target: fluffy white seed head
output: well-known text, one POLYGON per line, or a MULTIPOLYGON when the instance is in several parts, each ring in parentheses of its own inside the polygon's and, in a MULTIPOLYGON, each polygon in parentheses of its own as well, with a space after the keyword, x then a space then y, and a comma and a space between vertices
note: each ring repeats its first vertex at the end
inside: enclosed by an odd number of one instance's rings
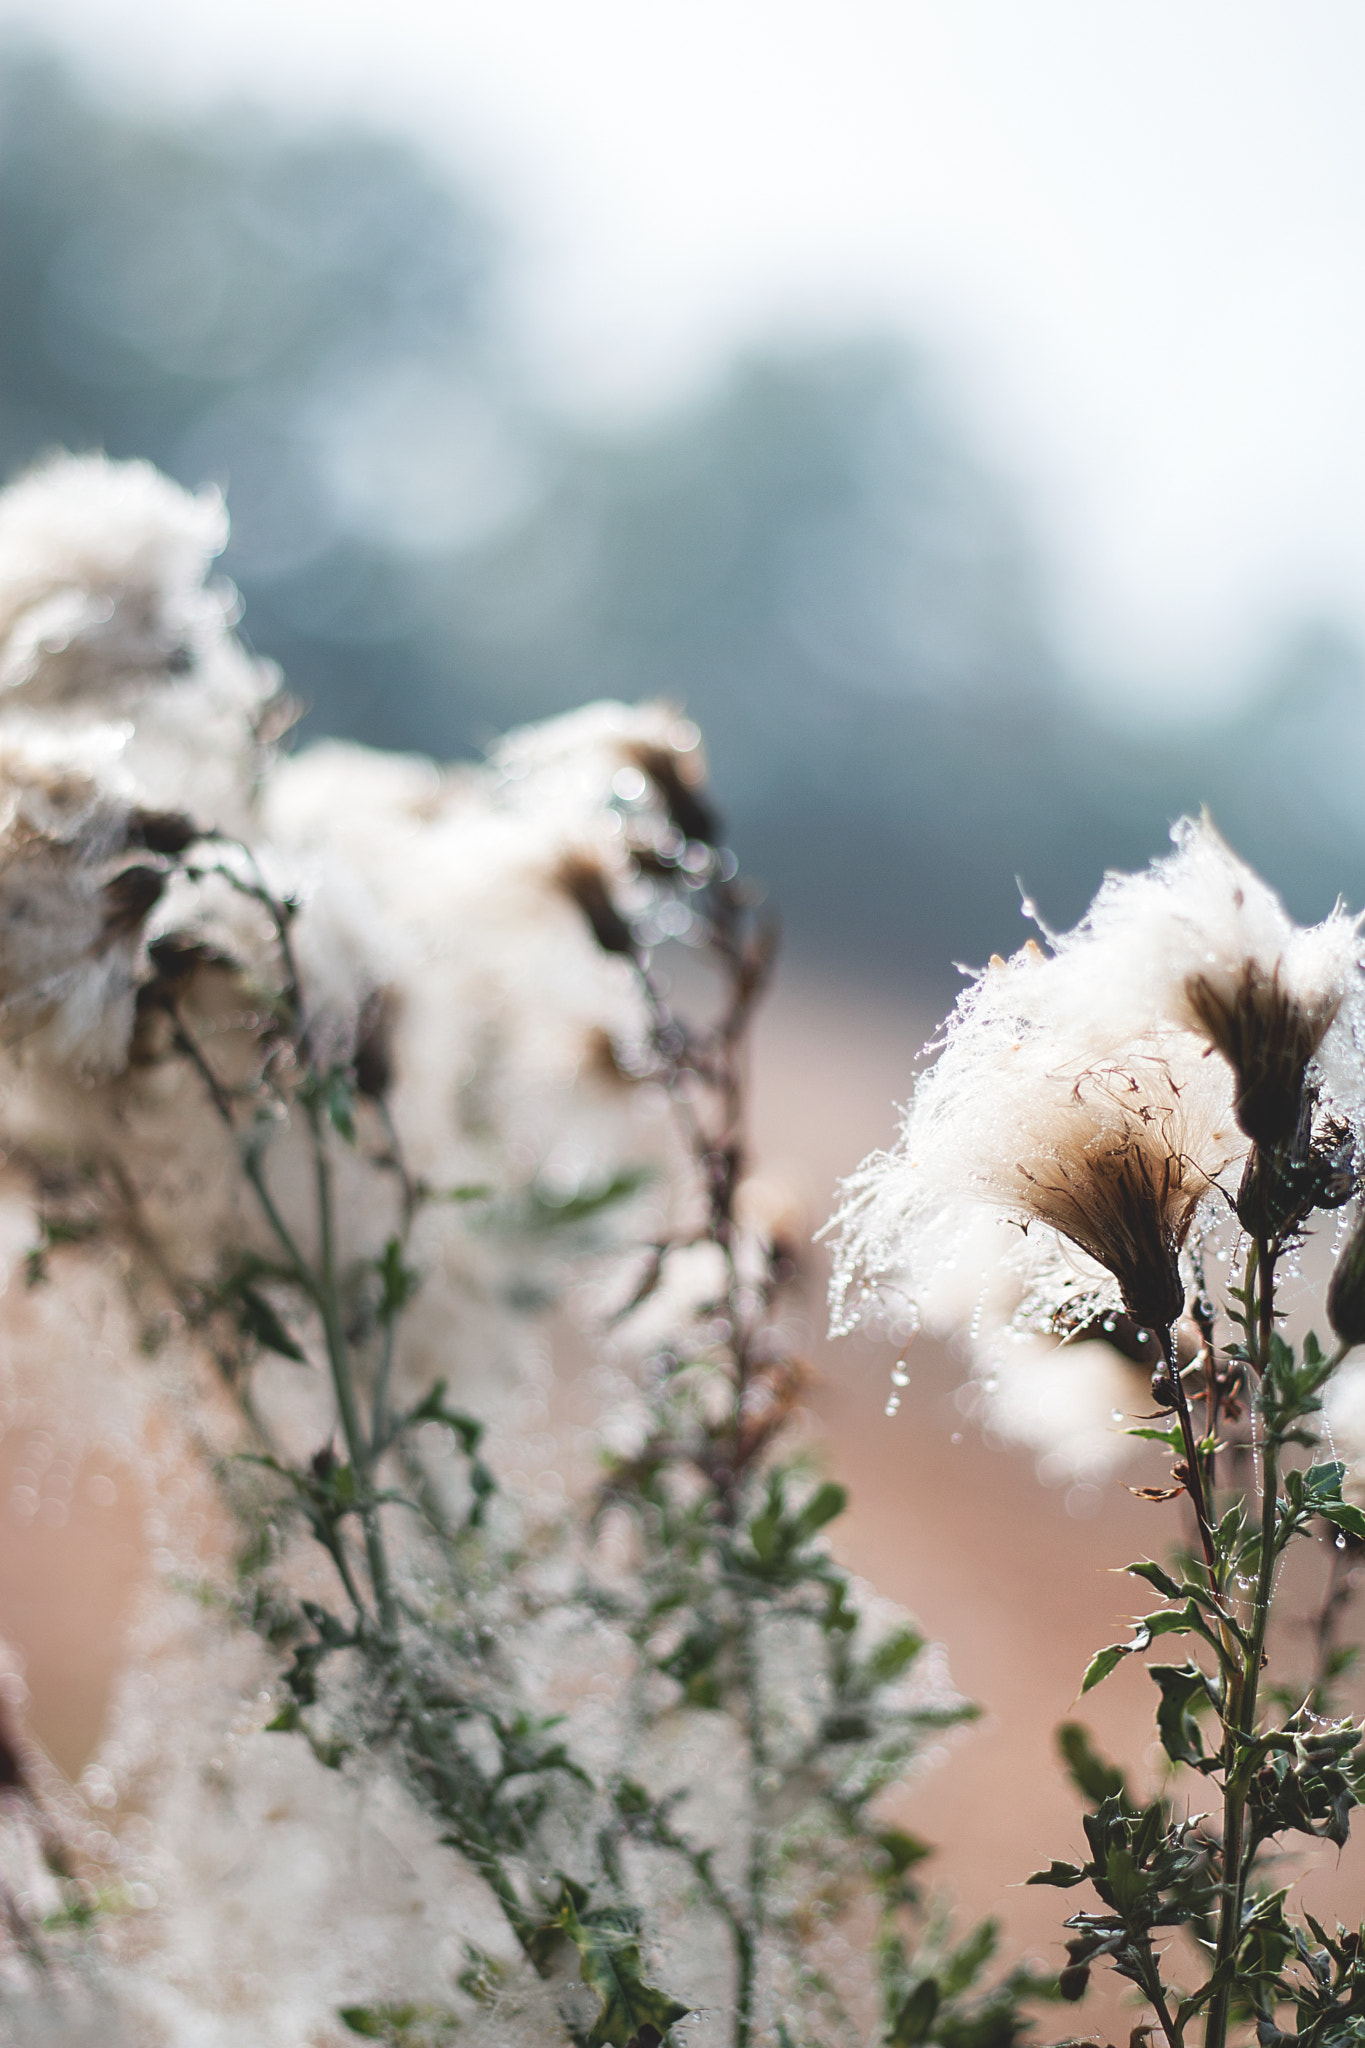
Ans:
MULTIPOLYGON (((1096 1428, 1128 1367, 1092 1372, 1107 1313, 1123 1308, 1140 1327, 1168 1333, 1184 1302, 1183 1246, 1226 1214, 1251 1143, 1301 1142, 1315 1104, 1339 1149, 1343 1122, 1360 1132, 1365 1092, 1359 926, 1340 909, 1308 931, 1295 926, 1272 891, 1228 849, 1208 821, 1183 819, 1174 829, 1175 853, 1136 875, 1111 874, 1076 930, 992 962, 963 995, 906 1112, 898 1144, 872 1158, 846 1183, 838 1215, 833 1302, 836 1328, 870 1311, 938 1335, 964 1334, 978 1374, 994 1388, 986 1407, 999 1427, 1039 1446, 1055 1403, 1043 1398, 1046 1385, 1090 1386, 1096 1428), (1087 1342, 1058 1349, 1048 1330, 1079 1333, 1087 1342), (1029 1373, 1047 1371, 1030 1393, 1029 1373)), ((1087 1422, 1073 1468, 1097 1462, 1099 1437, 1087 1422)))
POLYGON ((1176 1265, 1200 1204, 1246 1146, 1233 1121, 1229 1075, 1190 1034, 1168 1032, 1101 1047, 1095 1034, 1069 1025, 1070 967, 1031 942, 1010 961, 995 961, 964 995, 947 1027, 937 1060, 921 1078, 896 1147, 869 1160, 845 1185, 835 1279, 836 1319, 843 1321, 886 1282, 897 1282, 917 1302, 958 1258, 983 1210, 1008 1219, 1031 1234, 1034 1256, 1061 1291, 1079 1256, 1108 1274, 1123 1303, 1139 1321, 1167 1327, 1181 1310, 1176 1265))
MULTIPOLYGON (((1305 1071, 1340 1018, 1339 1037, 1355 1028, 1361 1007, 1359 924, 1339 907, 1321 924, 1307 929, 1296 926, 1273 891, 1228 848, 1207 818, 1180 820, 1172 830, 1176 852, 1137 874, 1109 874, 1081 926, 1058 942, 1059 984, 1068 986, 1071 1020, 1100 1040, 1175 1027, 1199 1036, 1226 1059, 1234 1072, 1238 1118, 1249 1135, 1270 1145, 1293 1134, 1305 1071)), ((1349 1108, 1360 1108, 1359 1085, 1349 1108)))
POLYGON ((95 1072, 109 1072, 121 1065, 131 1035, 135 987, 143 959, 144 923, 166 884, 165 863, 138 846, 145 819, 104 769, 100 747, 39 746, 31 732, 24 743, 0 730, 0 1031, 9 1041, 24 1040, 28 1057, 95 1072))
POLYGON ((260 732, 267 706, 280 692, 274 668, 248 658, 230 633, 237 601, 230 586, 205 583, 211 564, 227 540, 226 514, 217 492, 192 496, 144 463, 115 463, 93 455, 56 457, 0 493, 0 722, 38 717, 69 732, 97 723, 123 726, 125 769, 144 803, 189 811, 201 825, 244 830, 261 758, 260 732))

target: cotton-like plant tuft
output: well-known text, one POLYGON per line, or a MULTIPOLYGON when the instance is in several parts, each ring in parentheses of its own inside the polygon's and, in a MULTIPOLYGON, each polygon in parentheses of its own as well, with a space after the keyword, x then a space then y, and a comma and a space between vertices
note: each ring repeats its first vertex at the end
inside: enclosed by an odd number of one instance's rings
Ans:
POLYGON ((1334 1348, 1289 1325, 1287 1302, 1312 1237, 1363 1189, 1360 1119, 1365 1087, 1359 923, 1339 906, 1315 928, 1296 928, 1276 898, 1202 819, 1175 826, 1176 853, 1137 875, 1110 875, 1076 930, 992 962, 963 995, 918 1083, 894 1150, 873 1156, 843 1187, 833 1300, 839 1323, 867 1313, 964 1340, 982 1377, 986 1420, 1036 1450, 1044 1477, 1097 1477, 1107 1464, 1096 1411, 1113 1401, 1110 1443, 1162 1448, 1169 1483, 1134 1489, 1154 1503, 1184 1502, 1186 1518, 1164 1562, 1145 1556, 1126 1569, 1162 1603, 1135 1619, 1130 1638, 1100 1648, 1080 1681, 1083 1694, 1163 1637, 1179 1638, 1183 1662, 1152 1662, 1162 1774, 1141 1785, 1098 1755, 1078 1722, 1058 1731, 1067 1772, 1087 1803, 1083 1861, 1054 1860, 1028 1882, 1085 1892, 1071 1916, 1060 1996, 1082 2000, 1096 1964, 1108 1964, 1136 1993, 1143 2015, 1132 2037, 1183 2044, 1346 2042, 1365 2000, 1360 1936, 1292 1911, 1288 1840, 1344 1842, 1365 1785, 1365 1726, 1343 1709, 1340 1688, 1356 1653, 1338 1637, 1365 1528, 1362 1368, 1347 1356, 1365 1337, 1365 1226, 1358 1217, 1336 1249, 1322 1305, 1334 1348), (1271 1630, 1287 1551, 1315 1540, 1327 1553, 1326 1600, 1311 1629, 1310 1669, 1287 1631, 1271 1630))
MULTIPOLYGON (((700 734, 675 706, 601 703, 506 736, 483 763, 451 768, 332 742, 282 754, 291 709, 275 674, 234 640, 235 594, 205 580, 227 532, 220 500, 190 496, 144 465, 61 457, 0 494, 0 1422, 28 1447, 23 1512, 58 1516, 93 1459, 118 1465, 139 1582, 103 1735, 79 1786, 53 1791, 37 1769, 1 1787, 0 2033, 129 2048, 338 2048, 355 2039, 492 2048, 758 2043, 895 2026, 918 1994, 919 1846, 883 1808, 924 1744, 971 1713, 916 1630, 838 1567, 823 1536, 845 1499, 799 1442, 805 1369, 790 1347, 791 1233, 748 1169, 743 1047, 774 947, 710 808, 700 734), (673 996, 670 947, 707 963, 700 1009, 673 996), (825 1935, 840 1924, 878 1927, 877 1964, 825 1935)), ((990 1937, 968 1935, 944 2012, 971 2029, 1050 1987, 1027 1968, 982 1991, 990 1937)))

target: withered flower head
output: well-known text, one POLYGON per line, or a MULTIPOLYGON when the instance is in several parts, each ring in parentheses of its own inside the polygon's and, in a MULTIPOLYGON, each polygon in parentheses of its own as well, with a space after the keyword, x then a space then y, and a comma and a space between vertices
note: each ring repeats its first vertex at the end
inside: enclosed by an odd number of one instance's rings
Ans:
POLYGON ((1287 986, 1283 961, 1277 961, 1268 972, 1255 958, 1246 958, 1232 977, 1197 972, 1186 978, 1185 993, 1189 1008, 1213 1045, 1228 1060, 1235 1076, 1235 1110, 1240 1127, 1257 1143, 1270 1148, 1293 1134, 1299 1120, 1307 1069, 1340 1010, 1345 992, 1340 986, 1299 993, 1287 986))
POLYGON ((601 862, 588 852, 572 852, 563 857, 556 872, 557 885, 578 907, 586 919, 599 946, 607 953, 633 957, 637 949, 630 927, 614 903, 601 862))
POLYGON ((146 919, 166 888, 168 868, 151 860, 128 857, 142 843, 138 813, 101 777, 96 749, 86 761, 39 750, 31 734, 29 745, 0 744, 0 1034, 11 1040, 27 1039, 33 1057, 99 1072, 113 1072, 125 1059, 133 1023, 134 990, 146 919))
POLYGON ((653 783, 673 824, 686 840, 715 845, 719 842, 720 824, 714 808, 701 792, 703 777, 701 763, 691 754, 681 754, 674 746, 641 740, 629 748, 629 758, 653 783))
POLYGON ((1058 945, 1077 1011, 1108 1028, 1120 1017, 1127 1031, 1175 1028, 1192 1032, 1226 1060, 1234 1076, 1235 1112, 1243 1132, 1260 1146, 1273 1147, 1291 1139, 1298 1125, 1310 1068, 1343 1008, 1360 996, 1358 923, 1339 908, 1315 928, 1296 927, 1273 891, 1228 848, 1207 818, 1181 820, 1173 830, 1176 853, 1137 874, 1110 874, 1081 926, 1058 945))
POLYGON ((1028 1188, 1021 1202, 1037 1220, 1078 1247, 1113 1276, 1128 1314, 1140 1328, 1167 1331, 1183 1310, 1185 1292, 1178 1262, 1200 1204, 1211 1190, 1210 1172, 1184 1150, 1178 1087, 1162 1060, 1145 1058, 1128 1068, 1081 1076, 1075 1087, 1076 1143, 1058 1148, 1051 1160, 1019 1164, 1018 1172, 1028 1188))
POLYGON ((996 959, 964 995, 945 1030, 937 1060, 920 1079, 895 1149, 872 1157, 846 1184, 838 1216, 834 1314, 846 1325, 853 1307, 890 1290, 908 1297, 912 1313, 979 1236, 977 1219, 992 1213, 1021 1225, 1037 1245, 1036 1313, 1044 1316, 1070 1298, 1083 1266, 1082 1287, 1152 1330, 1166 1331, 1184 1306, 1179 1256, 1216 1179, 1247 1150, 1233 1118, 1230 1072, 1189 1032, 1130 1034, 1099 1050, 1092 1018, 1076 1019, 1074 956, 1044 953, 1032 942, 1010 961, 996 959))

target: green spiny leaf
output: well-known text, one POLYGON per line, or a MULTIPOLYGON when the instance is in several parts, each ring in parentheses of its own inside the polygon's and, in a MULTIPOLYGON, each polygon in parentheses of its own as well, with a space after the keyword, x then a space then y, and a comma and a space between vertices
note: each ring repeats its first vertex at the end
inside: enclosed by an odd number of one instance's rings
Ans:
POLYGON ((864 1676, 875 1686, 889 1683, 902 1674, 914 1661, 924 1648, 924 1637, 912 1628, 903 1627, 894 1631, 880 1641, 867 1656, 862 1668, 864 1676))
POLYGON ((1128 1574, 1144 1580, 1165 1597, 1174 1600, 1182 1597, 1182 1589, 1176 1580, 1160 1565, 1149 1559, 1128 1565, 1125 1569, 1128 1574))
POLYGON ((333 1127, 348 1145, 355 1145, 356 1131, 354 1117, 354 1090, 351 1078, 345 1069, 337 1068, 324 1077, 322 1084, 323 1106, 333 1127))
POLYGON ((824 1482, 790 1521, 792 1546, 806 1542, 828 1523, 845 1511, 848 1498, 847 1488, 835 1482, 824 1482))
POLYGON ((1046 1869, 1032 1873, 1024 1882, 1029 1885, 1046 1885, 1061 1888, 1070 1888, 1084 1881, 1087 1874, 1085 1867, 1054 1858, 1046 1869))
POLYGON ((1173 1762, 1200 1766, 1206 1761, 1203 1742, 1196 1718, 1196 1713, 1209 1704, 1208 1681, 1196 1665, 1188 1664, 1182 1667, 1152 1666, 1148 1669, 1162 1696, 1157 1712, 1158 1733, 1163 1746, 1173 1762))
POLYGON ((906 1871, 933 1853, 930 1846, 919 1838, 899 1829, 889 1828, 878 1831, 875 1840, 890 1859, 896 1876, 903 1876, 906 1871))
POLYGON ((1132 1646, 1127 1644, 1111 1644, 1098 1651, 1088 1665, 1082 1681, 1081 1694, 1087 1693, 1104 1680, 1131 1651, 1132 1646))
POLYGON ((937 2014, 940 2001, 939 1985, 934 1978, 926 1978, 911 1991, 898 2012, 889 2040, 889 2048, 915 2048, 927 2039, 937 2014))
POLYGON ((999 1924, 992 1916, 979 1923, 948 1958, 940 1973, 940 1988, 943 1998, 953 1998, 972 1986, 998 1946, 999 1924))
POLYGON ((230 1294, 236 1305, 238 1320, 243 1330, 262 1346, 296 1362, 307 1363, 305 1353, 267 1297, 246 1281, 240 1279, 231 1284, 230 1294))
POLYGON ((657 2048, 671 2027, 691 2009, 644 1981, 635 1916, 626 1909, 606 1907, 586 1912, 581 1887, 562 1886, 559 1918, 562 1929, 578 1950, 583 1981, 598 1996, 602 2007, 587 2037, 587 2048, 657 2048))
POLYGON ((382 1322, 392 1322, 407 1304, 419 1285, 420 1277, 416 1270, 405 1265, 402 1256, 402 1244, 399 1238, 391 1237, 386 1243, 383 1255, 377 1264, 382 1290, 378 1313, 382 1322))
POLYGON ((1103 1759, 1093 1747, 1088 1731, 1079 1722, 1064 1722, 1056 1730, 1056 1742, 1069 1777, 1083 1797, 1097 1805, 1107 1798, 1116 1797, 1127 1801, 1126 1784, 1122 1770, 1103 1759))

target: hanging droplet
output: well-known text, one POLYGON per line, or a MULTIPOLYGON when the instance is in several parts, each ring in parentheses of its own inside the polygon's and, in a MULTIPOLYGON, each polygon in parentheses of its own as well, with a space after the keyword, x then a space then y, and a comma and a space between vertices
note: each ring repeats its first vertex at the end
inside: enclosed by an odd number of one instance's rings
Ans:
POLYGON ((1116 1424, 1120 1423, 1124 1420, 1123 1411, 1114 1407, 1111 1411, 1111 1420, 1116 1424))
POLYGON ((903 1364, 897 1364, 891 1374, 892 1384, 898 1388, 902 1388, 908 1385, 910 1376, 908 1371, 903 1364))
POLYGON ((885 1413, 888 1417, 893 1416, 898 1412, 900 1404, 900 1398, 898 1394, 892 1394, 886 1404, 885 1413))
POLYGON ((1339 1532, 1335 1539, 1335 1548, 1339 1550, 1345 1550, 1346 1546, 1346 1538, 1344 1534, 1339 1532))

